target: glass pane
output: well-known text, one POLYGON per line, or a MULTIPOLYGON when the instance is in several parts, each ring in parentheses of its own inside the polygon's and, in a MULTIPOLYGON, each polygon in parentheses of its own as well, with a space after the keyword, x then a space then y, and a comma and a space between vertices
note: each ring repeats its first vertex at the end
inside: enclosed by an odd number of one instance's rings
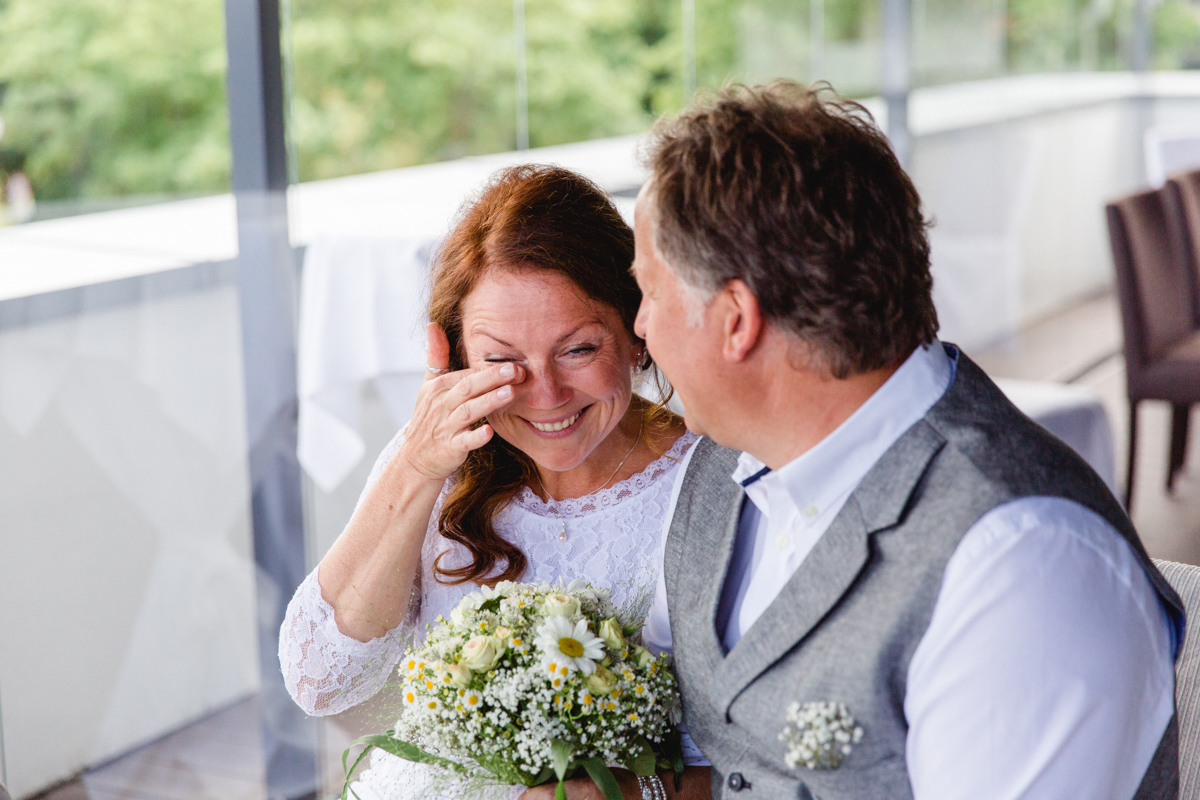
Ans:
POLYGON ((1158 69, 1200 69, 1200 8, 1187 0, 1165 0, 1155 7, 1153 22, 1155 45, 1154 67, 1158 69))
POLYGON ((0 185, 6 186, 7 208, 0 212, 0 224, 56 217, 173 198, 228 191, 230 165, 225 87, 225 62, 222 0, 196 0, 183 4, 140 0, 5 0, 0 3, 0 97, 0 185))
POLYGON ((913 81, 918 87, 1001 76, 1005 70, 1005 7, 999 0, 915 0, 913 7, 912 31, 913 35, 913 81))
POLYGON ((1099 70, 1128 69, 1131 61, 1129 52, 1134 0, 1116 0, 1107 3, 1094 0, 1007 0, 1007 66, 1010 73, 1033 73, 1078 70, 1099 70))
POLYGON ((235 264, 237 241, 230 180, 223 0, 0 0, 0 189, 0 334, 0 658, 3 776, 13 797, 26 798, 66 781, 58 797, 190 797, 204 787, 221 798, 263 796, 259 722, 252 713, 238 723, 238 737, 209 723, 251 705, 259 684, 253 551, 250 530, 240 319, 235 264), (170 737, 207 719, 205 740, 170 737))
POLYGON ((680 3, 676 0, 612 0, 603 3, 574 0, 553 0, 527 4, 525 12, 528 75, 530 145, 536 147, 638 132, 647 129, 656 116, 677 110, 682 104, 682 51, 680 3))
POLYGON ((291 129, 301 181, 344 176, 477 154, 509 151, 516 146, 515 67, 512 5, 492 0, 293 0, 290 39, 294 83, 291 105, 291 129))
POLYGON ((785 0, 696 0, 697 69, 699 86, 718 87, 728 81, 759 82, 778 77, 808 82, 827 79, 842 94, 859 97, 879 92, 880 56, 879 0, 808 0, 798 3, 785 0))

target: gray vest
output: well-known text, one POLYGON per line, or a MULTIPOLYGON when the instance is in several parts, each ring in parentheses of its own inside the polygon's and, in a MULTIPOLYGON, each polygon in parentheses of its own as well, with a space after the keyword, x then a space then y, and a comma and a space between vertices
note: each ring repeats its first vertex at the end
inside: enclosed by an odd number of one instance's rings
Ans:
MULTIPOLYGON (((1182 619, 1182 602, 1150 561, 1130 521, 1101 479, 1070 449, 1016 409, 977 366, 960 353, 955 380, 937 404, 875 463, 778 597, 726 656, 714 624, 745 493, 730 479, 738 455, 705 439, 697 446, 684 481, 666 545, 664 569, 677 670, 688 730, 713 765, 713 797, 763 798, 888 799, 913 797, 905 757, 907 726, 903 711, 909 660, 929 623, 947 562, 967 530, 988 511, 1020 496, 1056 496, 1076 501, 1104 518, 1127 540, 1168 609, 1182 619), (844 702, 866 734, 837 770, 788 769, 779 733, 786 727, 785 711, 792 701, 844 702)), ((1176 798, 1178 782, 1177 728, 1173 718, 1135 798, 1176 798)))

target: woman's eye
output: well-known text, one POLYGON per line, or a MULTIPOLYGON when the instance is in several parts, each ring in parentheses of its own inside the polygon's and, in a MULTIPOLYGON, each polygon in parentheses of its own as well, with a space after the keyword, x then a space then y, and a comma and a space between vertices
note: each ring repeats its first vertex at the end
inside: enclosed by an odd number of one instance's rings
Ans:
POLYGON ((582 355, 589 354, 595 351, 597 347, 590 345, 586 345, 570 349, 567 354, 572 355, 582 355))

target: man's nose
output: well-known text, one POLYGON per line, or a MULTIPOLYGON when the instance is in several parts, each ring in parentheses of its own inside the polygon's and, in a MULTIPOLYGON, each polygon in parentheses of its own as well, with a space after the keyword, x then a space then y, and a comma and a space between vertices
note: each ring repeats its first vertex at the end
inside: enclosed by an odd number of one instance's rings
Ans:
POLYGON ((640 338, 645 340, 647 331, 647 322, 649 314, 647 300, 643 296, 634 323, 634 333, 640 338))

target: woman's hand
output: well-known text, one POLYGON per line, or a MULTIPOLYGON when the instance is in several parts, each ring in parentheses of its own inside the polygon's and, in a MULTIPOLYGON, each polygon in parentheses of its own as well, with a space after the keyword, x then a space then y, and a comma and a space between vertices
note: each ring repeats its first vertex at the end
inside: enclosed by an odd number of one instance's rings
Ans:
MULTIPOLYGON (((413 416, 408 426, 406 438, 396 457, 404 460, 420 477, 441 483, 462 465, 470 451, 485 445, 495 433, 489 424, 471 428, 481 419, 512 402, 514 385, 524 380, 525 370, 512 362, 440 374, 428 373, 419 392, 413 416)), ((443 330, 435 322, 427 326, 428 366, 440 369, 449 369, 449 343, 443 330)))
MULTIPOLYGON (((659 776, 668 800, 711 800, 711 768, 707 766, 686 767, 683 773, 680 790, 676 791, 674 773, 660 772, 659 776)), ((592 781, 586 777, 564 781, 567 800, 605 800, 604 796, 592 781)), ((613 769, 613 774, 620 786, 624 800, 642 800, 643 796, 633 773, 624 769, 613 769)), ((556 783, 550 783, 526 790, 518 800, 554 800, 556 783)))
MULTIPOLYGON (((604 795, 590 778, 575 778, 563 782, 567 800, 605 800, 604 795)), ((641 800, 642 796, 636 778, 633 773, 623 769, 614 769, 613 774, 617 781, 625 800, 641 800)), ((520 796, 519 800, 554 800, 555 796, 556 783, 553 782, 528 789, 520 796)))

